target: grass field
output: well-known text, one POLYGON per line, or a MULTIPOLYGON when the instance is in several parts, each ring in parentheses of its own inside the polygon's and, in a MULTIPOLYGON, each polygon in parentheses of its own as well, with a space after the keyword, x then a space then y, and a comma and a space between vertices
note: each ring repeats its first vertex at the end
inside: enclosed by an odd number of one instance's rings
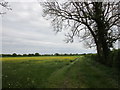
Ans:
POLYGON ((2 58, 2 80, 3 88, 117 88, 118 86, 118 79, 117 72, 110 68, 94 62, 91 62, 88 58, 88 60, 83 56, 43 56, 41 57, 6 57, 2 58))

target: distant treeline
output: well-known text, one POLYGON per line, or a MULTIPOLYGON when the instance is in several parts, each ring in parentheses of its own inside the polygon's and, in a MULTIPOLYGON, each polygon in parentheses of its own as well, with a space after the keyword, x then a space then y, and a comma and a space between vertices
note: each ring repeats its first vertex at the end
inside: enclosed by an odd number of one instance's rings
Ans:
POLYGON ((12 54, 1 54, 2 57, 18 57, 31 56, 75 56, 82 55, 86 55, 86 53, 82 54, 61 54, 57 53, 53 54, 41 54, 37 53, 33 54, 18 54, 14 53, 12 54))

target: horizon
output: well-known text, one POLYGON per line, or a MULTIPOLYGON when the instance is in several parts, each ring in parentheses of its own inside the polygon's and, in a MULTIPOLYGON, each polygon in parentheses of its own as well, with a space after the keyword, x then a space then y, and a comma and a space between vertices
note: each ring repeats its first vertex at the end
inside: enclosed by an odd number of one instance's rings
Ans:
MULTIPOLYGON (((12 55, 13 54, 21 55, 25 54, 29 55, 27 54, 36 54, 34 53, 15 53, 16 52, 12 53, 1 53, 7 55, 8 54, 12 55)), ((96 54, 96 52, 91 53, 87 52, 89 53, 58 53, 59 54, 96 54)), ((39 53, 40 55, 44 55, 49 54, 47 55, 52 55, 56 54, 58 52, 54 53, 43 53, 45 54, 39 53)), ((39 52, 35 52, 37 53, 39 52)), ((0 55, 1 55, 1 54, 0 53, 0 55)))

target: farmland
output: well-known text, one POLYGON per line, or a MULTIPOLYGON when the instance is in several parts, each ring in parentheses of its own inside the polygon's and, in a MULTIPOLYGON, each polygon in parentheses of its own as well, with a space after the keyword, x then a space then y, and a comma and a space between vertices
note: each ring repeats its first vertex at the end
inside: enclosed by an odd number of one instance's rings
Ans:
POLYGON ((2 58, 2 84, 3 88, 117 88, 118 86, 118 80, 117 72, 111 68, 97 63, 95 62, 90 62, 90 60, 85 58, 84 56, 42 56, 38 57, 6 57, 2 58))

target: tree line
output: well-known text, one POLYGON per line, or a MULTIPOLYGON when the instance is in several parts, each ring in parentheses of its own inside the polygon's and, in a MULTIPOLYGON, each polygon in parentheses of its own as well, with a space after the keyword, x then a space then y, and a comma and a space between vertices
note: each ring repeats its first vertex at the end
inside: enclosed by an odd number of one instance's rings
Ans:
POLYGON ((58 53, 52 54, 41 54, 37 53, 31 54, 18 54, 14 53, 12 54, 1 54, 2 57, 18 57, 31 56, 73 56, 86 55, 86 53, 82 54, 77 54, 79 53, 74 54, 70 53, 71 54, 65 54, 67 53, 63 54, 58 53))

